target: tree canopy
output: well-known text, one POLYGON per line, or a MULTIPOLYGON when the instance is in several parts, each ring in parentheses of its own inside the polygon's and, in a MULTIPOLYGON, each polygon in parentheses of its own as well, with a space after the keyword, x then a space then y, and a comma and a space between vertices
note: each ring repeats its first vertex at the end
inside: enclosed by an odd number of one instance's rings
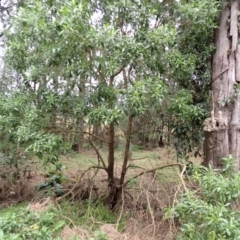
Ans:
MULTIPOLYGON (((216 17, 219 11, 219 1, 198 0, 184 1, 159 1, 131 0, 112 1, 70 0, 66 1, 48 0, 26 0, 11 18, 11 28, 6 32, 7 44, 5 59, 9 66, 18 76, 18 87, 11 92, 5 91, 1 97, 1 134, 5 141, 11 141, 14 146, 23 146, 26 150, 49 162, 55 162, 59 155, 67 151, 73 143, 86 137, 85 125, 106 126, 108 133, 107 142, 109 149, 107 164, 102 159, 102 167, 107 171, 109 179, 113 179, 114 161, 114 141, 116 126, 124 125, 123 129, 126 139, 125 153, 121 179, 124 180, 128 158, 129 148, 136 122, 142 127, 146 119, 156 131, 163 119, 167 119, 168 131, 176 139, 175 146, 179 155, 191 150, 202 141, 202 121, 207 117, 208 95, 211 78, 209 65, 213 51, 213 31, 216 26, 216 17)), ((143 137, 148 138, 148 131, 142 130, 143 137)), ((6 146, 2 144, 2 151, 6 154, 6 146)))

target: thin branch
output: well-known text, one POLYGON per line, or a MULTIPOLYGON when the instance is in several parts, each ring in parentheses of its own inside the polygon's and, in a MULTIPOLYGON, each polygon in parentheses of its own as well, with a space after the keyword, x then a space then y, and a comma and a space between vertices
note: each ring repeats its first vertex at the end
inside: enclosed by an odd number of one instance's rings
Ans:
POLYGON ((140 173, 132 177, 123 184, 123 187, 127 187, 125 186, 130 183, 132 180, 137 178, 141 176, 142 175, 156 171, 162 169, 170 167, 179 166, 183 166, 182 164, 178 163, 172 163, 174 164, 170 164, 162 166, 157 167, 153 169, 143 171, 140 173))
POLYGON ((87 134, 95 138, 96 138, 105 143, 108 144, 109 142, 100 137, 97 136, 91 133, 87 132, 81 132, 79 133, 87 134))
POLYGON ((97 71, 100 76, 102 81, 104 82, 105 81, 105 77, 101 71, 100 67, 101 69, 101 65, 100 65, 97 67, 97 71))
POLYGON ((185 182, 183 178, 183 176, 186 170, 186 165, 184 165, 182 170, 180 174, 178 172, 179 178, 180 178, 185 191, 187 191, 187 186, 186 188, 185 182))
POLYGON ((131 64, 130 67, 129 67, 127 76, 128 82, 130 82, 131 85, 133 85, 133 82, 131 80, 130 75, 131 77, 131 72, 133 67, 131 64))
POLYGON ((123 193, 125 193, 122 187, 122 194, 121 192, 122 199, 121 210, 119 216, 117 220, 116 227, 116 229, 118 229, 120 221, 121 221, 122 216, 124 208, 125 202, 125 194, 123 193))
POLYGON ((122 72, 125 67, 125 65, 122 65, 119 70, 114 73, 110 78, 113 79, 114 78, 122 72))
MULTIPOLYGON (((92 70, 93 68, 93 59, 94 61, 91 49, 90 48, 87 50, 88 56, 89 54, 89 59, 92 66, 92 70)), ((103 74, 100 69, 100 64, 97 68, 97 72, 100 76, 102 81, 106 80, 105 79, 104 75, 103 74)))
POLYGON ((222 71, 222 72, 212 79, 212 83, 213 82, 218 78, 230 68, 228 66, 226 69, 222 71))
POLYGON ((131 161, 142 160, 147 158, 149 157, 143 157, 139 158, 131 158, 131 161))
POLYGON ((146 171, 146 169, 142 167, 133 165, 131 164, 129 164, 126 169, 126 170, 132 167, 135 168, 144 169, 142 170, 146 171))
POLYGON ((8 28, 7 26, 3 32, 0 33, 0 37, 3 37, 4 35, 4 31, 8 30, 13 26, 11 25, 8 26, 8 28))
POLYGON ((107 169, 107 167, 101 154, 98 149, 89 138, 89 142, 90 144, 94 149, 97 155, 99 162, 100 160, 102 164, 105 169, 107 169))
POLYGON ((128 83, 125 67, 123 70, 123 76, 124 84, 124 88, 127 89, 127 83, 128 83))
POLYGON ((13 5, 11 6, 6 7, 0 6, 0 12, 7 11, 11 8, 13 7, 13 5))
POLYGON ((103 138, 99 137, 98 136, 88 132, 84 131, 71 130, 67 129, 56 129, 47 131, 45 132, 49 133, 67 133, 65 132, 71 133, 82 134, 86 134, 95 138, 96 138, 101 141, 107 144, 108 144, 108 141, 104 140, 103 138))
POLYGON ((102 169, 106 171, 108 170, 104 167, 96 166, 92 166, 90 167, 81 174, 79 178, 71 189, 66 193, 62 196, 57 198, 56 201, 57 202, 61 201, 63 199, 69 195, 72 194, 72 193, 76 188, 78 184, 79 184, 86 173, 92 169, 102 169))
POLYGON ((139 131, 139 129, 140 129, 145 125, 149 122, 148 121, 152 120, 150 119, 151 118, 146 116, 144 121, 138 128, 131 132, 131 136, 132 135, 139 131))

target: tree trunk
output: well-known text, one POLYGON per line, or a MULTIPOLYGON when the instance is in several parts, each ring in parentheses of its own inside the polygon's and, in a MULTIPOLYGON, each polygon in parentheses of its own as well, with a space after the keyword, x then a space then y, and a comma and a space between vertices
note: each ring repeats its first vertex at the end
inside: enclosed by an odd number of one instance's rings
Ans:
POLYGON ((227 157, 230 153, 235 159, 235 169, 239 171, 240 151, 240 97, 238 89, 238 85, 240 82, 240 57, 238 41, 238 22, 239 0, 234 0, 230 2, 224 1, 219 19, 219 28, 216 29, 215 36, 215 41, 216 51, 213 58, 212 67, 212 99, 213 105, 211 113, 211 118, 206 119, 204 123, 205 138, 204 149, 204 165, 208 166, 210 164, 215 168, 222 168, 222 158, 227 157))
POLYGON ((111 187, 112 184, 114 184, 114 138, 115 134, 114 129, 114 125, 112 122, 109 126, 108 133, 108 137, 109 141, 108 146, 108 176, 109 186, 111 187))
POLYGON ((114 125, 112 122, 109 126, 108 133, 108 137, 109 141, 108 146, 108 170, 107 168, 108 176, 108 185, 110 189, 110 191, 108 197, 108 202, 110 205, 111 210, 113 210, 115 207, 118 201, 118 184, 117 179, 114 178, 114 150, 114 137, 115 133, 114 129, 114 125))
MULTIPOLYGON (((78 116, 77 119, 77 129, 79 133, 78 132, 77 137, 78 149, 77 150, 79 155, 81 153, 83 149, 83 145, 84 133, 82 133, 84 130, 84 120, 83 116, 78 116)), ((79 79, 78 85, 79 95, 80 98, 84 98, 86 93, 86 88, 85 84, 86 84, 85 80, 82 78, 83 79, 79 79)))
POLYGON ((127 164, 129 160, 130 150, 131 137, 132 131, 133 118, 130 116, 128 120, 128 125, 126 137, 126 142, 125 146, 124 159, 122 167, 120 182, 120 186, 121 188, 124 182, 125 177, 127 170, 127 164))

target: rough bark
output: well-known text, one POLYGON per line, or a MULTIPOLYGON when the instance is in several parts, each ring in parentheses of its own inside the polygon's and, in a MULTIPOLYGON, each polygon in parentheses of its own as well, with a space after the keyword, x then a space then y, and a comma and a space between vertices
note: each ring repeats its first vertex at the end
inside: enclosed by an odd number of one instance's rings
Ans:
POLYGON ((233 0, 231 3, 224 1, 221 13, 219 17, 219 28, 216 29, 215 36, 215 41, 216 51, 213 57, 212 68, 212 88, 213 98, 212 96, 213 105, 211 114, 211 118, 205 120, 204 126, 205 134, 204 153, 205 157, 204 161, 204 165, 208 165, 210 164, 215 168, 222 168, 222 158, 226 157, 230 154, 236 159, 235 164, 236 170, 239 170, 240 153, 240 96, 236 86, 237 86, 240 81, 240 59, 238 39, 238 22, 239 0, 233 0))

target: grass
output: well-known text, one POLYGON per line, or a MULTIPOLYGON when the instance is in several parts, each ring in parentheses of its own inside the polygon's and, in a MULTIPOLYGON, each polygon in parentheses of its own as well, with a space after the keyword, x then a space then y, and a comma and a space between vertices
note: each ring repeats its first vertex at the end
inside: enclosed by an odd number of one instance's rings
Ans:
POLYGON ((61 219, 57 219, 57 215, 51 211, 47 211, 40 213, 34 212, 25 206, 19 206, 18 204, 17 208, 13 207, 7 209, 4 214, 1 214, 0 221, 0 239, 10 239, 8 240, 17 239, 24 239, 28 240, 33 239, 37 240, 44 239, 51 239, 58 236, 61 230, 65 224, 65 220, 61 219))
MULTIPOLYGON (((110 211, 101 201, 96 201, 88 200, 84 202, 72 203, 71 204, 68 200, 64 201, 60 204, 61 210, 61 214, 71 220, 73 221, 68 223, 74 223, 75 225, 84 226, 90 232, 98 230, 102 224, 115 224, 117 221, 118 216, 110 211)), ((118 231, 120 231, 120 232, 124 229, 125 225, 125 220, 127 220, 123 217, 118 227, 118 231)))
POLYGON ((21 204, 14 205, 6 208, 0 207, 0 216, 2 217, 6 217, 13 214, 14 213, 19 213, 23 210, 22 209, 27 207, 27 203, 19 203, 21 204))
POLYGON ((156 173, 156 178, 159 182, 163 184, 163 183, 172 182, 178 183, 180 181, 179 177, 178 173, 179 175, 179 168, 177 167, 170 167, 172 168, 167 168, 163 170, 158 170, 156 173))
POLYGON ((131 146, 132 151, 137 151, 146 150, 145 146, 133 145, 132 144, 132 148, 131 146))

